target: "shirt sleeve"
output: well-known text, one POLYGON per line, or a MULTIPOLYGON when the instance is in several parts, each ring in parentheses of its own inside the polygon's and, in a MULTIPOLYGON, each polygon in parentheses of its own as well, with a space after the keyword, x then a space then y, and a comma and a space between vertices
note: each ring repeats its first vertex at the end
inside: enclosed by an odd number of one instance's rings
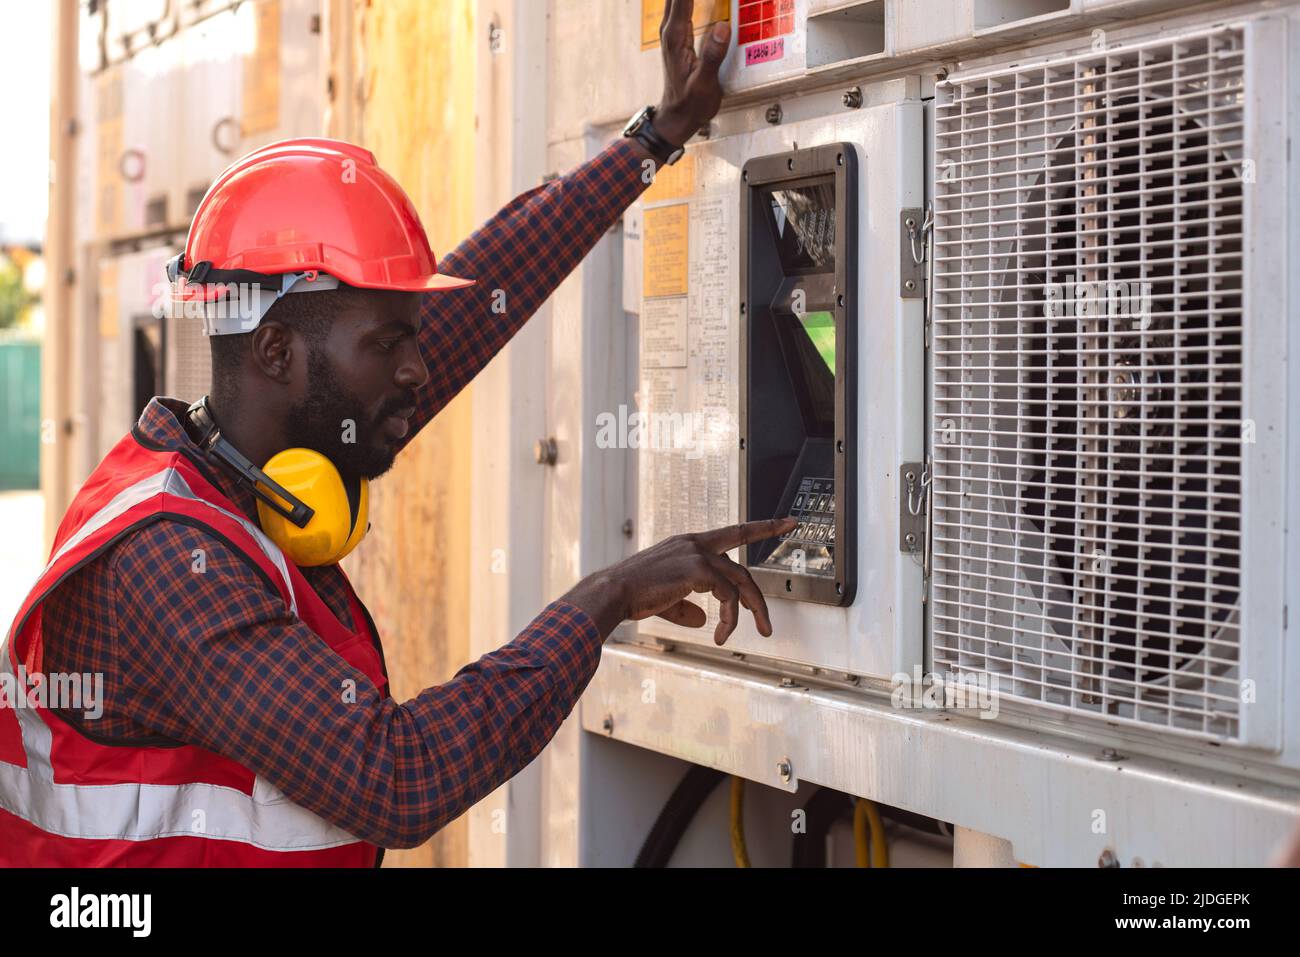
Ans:
POLYGON ((326 645, 282 600, 246 557, 200 528, 162 521, 132 534, 111 552, 110 567, 116 596, 114 632, 122 698, 111 705, 151 731, 224 755, 254 770, 299 804, 357 837, 387 848, 416 847, 527 765, 548 743, 573 708, 599 664, 602 639, 594 622, 581 610, 560 600, 551 604, 512 642, 461 669, 450 682, 427 689, 403 704, 381 696, 372 682, 326 645), (202 549, 204 562, 194 562, 195 549, 202 549))
POLYGON ((419 394, 405 445, 488 363, 535 312, 649 185, 646 163, 630 140, 621 137, 592 159, 566 175, 519 195, 438 263, 440 272, 475 280, 477 284, 457 290, 425 293, 421 307, 420 351, 432 377, 419 394))

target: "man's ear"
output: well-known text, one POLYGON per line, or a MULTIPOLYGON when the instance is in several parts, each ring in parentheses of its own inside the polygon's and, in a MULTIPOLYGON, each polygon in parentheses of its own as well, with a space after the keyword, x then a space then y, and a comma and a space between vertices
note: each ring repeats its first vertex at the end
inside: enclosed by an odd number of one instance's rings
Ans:
POLYGON ((288 327, 274 320, 263 320, 253 332, 251 344, 252 357, 255 365, 263 374, 277 382, 288 383, 291 377, 291 371, 294 358, 293 333, 288 327))

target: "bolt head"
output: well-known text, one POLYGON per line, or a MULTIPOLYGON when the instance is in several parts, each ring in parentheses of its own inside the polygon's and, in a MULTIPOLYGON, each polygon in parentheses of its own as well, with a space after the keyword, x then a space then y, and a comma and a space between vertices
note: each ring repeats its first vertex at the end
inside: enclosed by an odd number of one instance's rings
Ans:
POLYGON ((554 438, 539 439, 535 443, 534 450, 536 462, 543 465, 554 465, 558 458, 558 449, 557 444, 554 438))

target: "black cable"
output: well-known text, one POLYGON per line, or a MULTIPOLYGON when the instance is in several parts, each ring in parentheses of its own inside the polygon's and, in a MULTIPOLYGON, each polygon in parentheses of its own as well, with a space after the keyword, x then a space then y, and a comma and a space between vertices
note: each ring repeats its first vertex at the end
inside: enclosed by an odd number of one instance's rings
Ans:
POLYGON ((686 773, 664 806, 646 838, 633 867, 666 867, 687 828, 704 802, 727 775, 718 770, 694 764, 686 773))
POLYGON ((925 833, 946 836, 952 836, 951 825, 926 816, 902 809, 877 803, 877 808, 882 818, 887 819, 925 833))
MULTIPOLYGON (((699 765, 691 765, 665 804, 645 840, 634 863, 634 867, 667 867, 682 837, 702 805, 727 776, 724 772, 699 765)), ((794 833, 792 844, 792 867, 826 867, 826 837, 837 821, 852 817, 855 802, 847 794, 828 788, 819 788, 805 805, 805 833, 794 833)), ((877 804, 881 817, 925 833, 951 836, 951 826, 917 813, 882 804, 877 804)))

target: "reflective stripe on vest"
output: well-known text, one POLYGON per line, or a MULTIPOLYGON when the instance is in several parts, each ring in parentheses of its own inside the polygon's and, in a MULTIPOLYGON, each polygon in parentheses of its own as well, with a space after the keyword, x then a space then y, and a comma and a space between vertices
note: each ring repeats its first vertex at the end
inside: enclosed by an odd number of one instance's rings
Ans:
MULTIPOLYGON (((14 706, 27 767, 0 761, 0 807, 46 832, 71 838, 143 841, 169 837, 190 837, 241 842, 270 851, 299 851, 330 848, 359 843, 359 839, 294 802, 258 775, 251 796, 238 788, 201 782, 172 785, 133 782, 85 785, 54 782, 50 726, 35 708, 14 706)), ((49 562, 46 571, 92 533, 152 497, 164 494, 199 502, 241 523, 280 571, 292 600, 292 585, 283 553, 257 526, 195 494, 176 468, 168 468, 123 490, 84 523, 49 562)), ((0 645, 0 675, 12 675, 13 687, 19 688, 15 665, 18 620, 0 645)))
MULTIPOLYGON (((108 785, 83 785, 55 783, 50 755, 51 733, 44 720, 30 708, 16 708, 28 767, 0 763, 0 806, 44 831, 72 838, 142 841, 166 837, 192 837, 240 841, 266 850, 291 851, 327 848, 358 842, 357 838, 293 802, 260 777, 251 796, 238 789, 206 783, 175 785, 128 783, 108 785)), ((14 674, 7 648, 0 670, 14 674)))
POLYGON ((47 563, 46 570, 92 534, 133 507, 156 495, 167 494, 200 503, 237 522, 252 536, 262 550, 278 569, 286 585, 291 609, 296 616, 298 609, 284 554, 261 529, 246 518, 224 509, 195 494, 177 469, 168 468, 136 483, 120 492, 102 508, 88 519, 62 546, 47 563))

